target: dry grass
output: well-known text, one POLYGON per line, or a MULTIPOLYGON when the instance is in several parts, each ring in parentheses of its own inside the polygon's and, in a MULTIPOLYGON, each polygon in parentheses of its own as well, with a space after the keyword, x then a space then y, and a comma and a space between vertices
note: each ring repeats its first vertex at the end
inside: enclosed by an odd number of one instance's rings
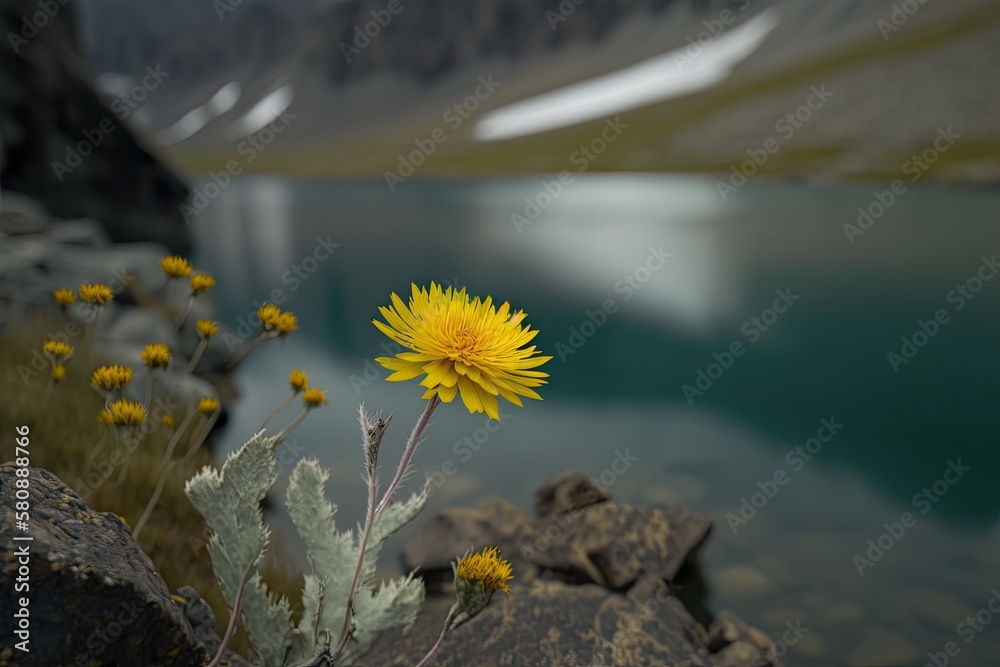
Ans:
MULTIPOLYGON (((120 466, 109 465, 115 447, 122 447, 95 418, 105 401, 89 385, 91 372, 101 363, 90 351, 89 337, 85 331, 69 341, 76 349, 74 356, 66 362, 67 376, 63 383, 50 387, 49 368, 32 374, 33 350, 41 354, 41 343, 48 335, 63 331, 67 320, 51 317, 22 324, 17 333, 8 330, 0 340, 0 366, 5 370, 0 379, 0 428, 7 434, 18 424, 29 424, 33 442, 31 464, 51 471, 82 496, 91 508, 120 515, 134 528, 160 478, 160 461, 175 430, 159 423, 149 428, 147 436, 131 455, 127 473, 119 484, 120 466)), ((230 613, 216 581, 206 546, 208 531, 202 517, 183 494, 184 482, 213 460, 208 448, 204 446, 185 463, 179 463, 191 445, 191 426, 178 442, 172 459, 179 462, 171 467, 159 501, 138 541, 172 592, 184 585, 192 585, 214 608, 219 634, 223 632, 230 613)), ((280 545, 273 544, 263 577, 272 591, 288 597, 296 610, 301 606, 302 573, 287 570, 280 545)), ((241 630, 230 644, 233 649, 247 656, 250 652, 245 632, 241 630)), ((204 423, 204 415, 195 415, 190 424, 204 423)), ((182 424, 184 414, 174 415, 177 427, 182 424)))

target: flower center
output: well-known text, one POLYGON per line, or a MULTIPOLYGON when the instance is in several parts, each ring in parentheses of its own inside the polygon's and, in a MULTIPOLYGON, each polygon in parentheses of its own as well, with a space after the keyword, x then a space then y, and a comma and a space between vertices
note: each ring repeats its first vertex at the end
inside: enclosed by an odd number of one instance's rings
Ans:
POLYGON ((453 341, 454 349, 451 356, 454 359, 460 359, 464 362, 468 362, 474 351, 477 341, 476 337, 468 329, 463 329, 455 334, 453 341))

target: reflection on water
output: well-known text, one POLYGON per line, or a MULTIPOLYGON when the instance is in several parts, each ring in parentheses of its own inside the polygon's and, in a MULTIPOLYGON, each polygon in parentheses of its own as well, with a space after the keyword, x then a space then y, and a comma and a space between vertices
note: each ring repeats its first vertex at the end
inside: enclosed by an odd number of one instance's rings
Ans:
POLYGON ((317 457, 331 469, 331 491, 344 523, 360 519, 364 506, 355 404, 393 412, 400 428, 385 455, 390 457, 421 408, 415 383, 387 383, 372 358, 384 354, 385 340, 370 323, 389 293, 434 279, 510 301, 528 312, 541 350, 554 355, 544 402, 504 410, 504 424, 494 432, 455 403, 439 413, 416 459, 417 468, 439 483, 427 511, 500 493, 529 512, 533 491, 546 477, 571 467, 599 477, 624 453, 636 460, 623 474, 604 475, 614 498, 633 503, 676 502, 714 516, 717 530, 703 556, 713 609, 731 608, 775 637, 796 620, 811 628, 790 652, 790 664, 914 664, 952 640, 961 643, 963 664, 985 664, 1000 658, 1000 639, 988 630, 967 645, 955 628, 989 601, 992 587, 999 586, 995 430, 999 357, 994 352, 1000 283, 992 279, 1000 194, 912 188, 851 243, 843 227, 873 200, 872 189, 747 185, 723 204, 710 178, 618 175, 579 179, 553 200, 539 179, 456 184, 408 183, 392 195, 381 182, 339 183, 238 179, 198 216, 199 266, 218 277, 220 321, 235 328, 269 297, 298 314, 301 330, 285 343, 260 347, 236 377, 245 395, 234 407, 220 450, 235 449, 286 392, 285 378, 294 366, 308 371, 313 384, 330 390, 331 405, 310 416, 296 432, 297 454, 317 457))

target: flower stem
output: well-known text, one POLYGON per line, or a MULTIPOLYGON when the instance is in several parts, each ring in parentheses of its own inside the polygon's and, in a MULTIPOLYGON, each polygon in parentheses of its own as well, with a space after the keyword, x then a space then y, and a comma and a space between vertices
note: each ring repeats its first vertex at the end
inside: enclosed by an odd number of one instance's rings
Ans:
POLYGON ((144 406, 148 413, 151 409, 151 403, 153 392, 153 376, 155 369, 152 367, 148 367, 147 379, 144 402, 144 406))
POLYGON ((233 635, 238 617, 240 604, 244 588, 249 578, 249 570, 248 573, 241 582, 237 590, 230 619, 216 655, 207 667, 216 667, 220 662, 230 639, 233 635))
POLYGON ((276 437, 278 442, 286 436, 302 421, 309 412, 309 408, 307 406, 299 416, 298 416, 278 433, 276 437))
POLYGON ((459 606, 457 602, 450 609, 446 618, 440 634, 437 640, 430 650, 415 667, 425 667, 430 664, 432 658, 441 644, 445 635, 448 630, 457 611, 459 606))
POLYGON ((234 358, 227 367, 227 370, 232 371, 253 351, 258 344, 275 336, 268 336, 265 332, 261 332, 243 351, 243 352, 234 358))
POLYGON ((391 498, 409 466, 410 461, 418 445, 420 436, 427 425, 434 410, 441 401, 435 394, 428 402, 418 420, 408 440, 401 460, 394 477, 377 508, 376 513, 380 514, 391 498))
MULTIPOLYGON (((391 498, 396 488, 402 479, 419 442, 420 436, 427 425, 434 410, 440 401, 436 395, 428 402, 414 427, 408 440, 396 474, 378 505, 371 501, 359 549, 358 559, 349 592, 344 625, 338 645, 333 657, 333 663, 339 658, 349 639, 354 607, 354 599, 364 561, 367 544, 374 523, 391 498)), ((369 488, 372 499, 374 499, 376 479, 376 468, 372 466, 369 473, 369 488)))
POLYGON ((210 433, 221 411, 217 410, 204 422, 204 425, 196 437, 192 439, 192 444, 182 460, 185 463, 193 457, 201 445, 210 433))
POLYGON ((266 428, 267 423, 278 413, 290 405, 298 393, 293 391, 292 395, 272 411, 262 422, 258 430, 262 430, 266 428))
POLYGON ((208 346, 208 338, 202 338, 197 348, 184 372, 190 374, 193 372, 208 346))
POLYGON ((173 463, 170 459, 174 449, 178 443, 183 432, 196 412, 192 410, 188 412, 181 424, 169 442, 159 465, 159 477, 157 485, 133 531, 133 536, 136 540, 157 502, 162 491, 169 470, 173 467, 173 463))
POLYGON ((188 317, 195 301, 195 297, 192 293, 188 298, 184 309, 176 322, 177 327, 182 332, 184 328, 188 317))
POLYGON ((161 494, 168 476, 168 472, 173 468, 174 462, 171 462, 165 469, 161 470, 159 479, 156 487, 141 516, 132 532, 133 538, 137 540, 144 526, 151 515, 152 511, 155 507, 161 494))

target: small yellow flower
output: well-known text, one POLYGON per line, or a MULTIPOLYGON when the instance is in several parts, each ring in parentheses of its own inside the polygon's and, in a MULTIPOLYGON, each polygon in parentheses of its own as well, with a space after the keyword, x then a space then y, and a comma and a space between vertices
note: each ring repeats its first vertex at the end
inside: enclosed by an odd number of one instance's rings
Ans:
POLYGON ((166 274, 171 278, 187 277, 191 275, 193 268, 190 262, 182 257, 178 256, 169 256, 161 259, 161 265, 166 274))
POLYGON ((146 417, 146 411, 142 404, 135 402, 123 399, 111 403, 108 409, 112 422, 116 425, 136 425, 145 421, 146 417))
POLYGON ((111 413, 108 409, 102 409, 98 414, 97 418, 100 423, 110 425, 114 424, 114 420, 111 413))
POLYGON ((196 327, 199 334, 202 338, 209 339, 216 333, 218 329, 217 325, 214 321, 207 319, 199 319, 196 323, 196 327))
POLYGON ((551 360, 552 356, 539 356, 535 346, 528 345, 538 332, 523 324, 524 311, 512 312, 508 302, 496 308, 491 298, 470 298, 465 291, 442 287, 432 282, 429 289, 413 286, 408 305, 396 293, 391 294, 392 305, 378 308, 386 322, 372 321, 379 330, 407 350, 392 357, 378 357, 376 361, 393 372, 386 380, 401 381, 425 375, 420 384, 427 389, 422 398, 429 399, 435 396, 447 403, 459 394, 470 413, 485 412, 491 419, 499 419, 498 396, 522 407, 520 396, 541 400, 533 388, 545 384, 548 374, 534 369, 551 360))
POLYGON ((48 339, 43 342, 43 350, 48 357, 55 360, 59 360, 67 358, 73 354, 73 347, 64 342, 48 339))
POLYGON ((164 426, 171 428, 175 426, 175 418, 170 414, 164 414, 161 421, 164 426))
POLYGON ((169 364, 171 360, 170 352, 166 345, 157 343, 147 344, 140 357, 146 364, 149 368, 166 368, 169 364))
POLYGON ((295 393, 305 390, 308 386, 308 379, 306 373, 296 369, 291 372, 289 379, 289 383, 292 389, 295 393))
POLYGON ((498 547, 493 547, 464 557, 459 560, 455 573, 457 577, 472 582, 480 584, 483 590, 489 592, 501 590, 509 596, 509 588, 507 582, 513 578, 511 563, 501 558, 498 547))
POLYGON ((60 288, 53 292, 54 297, 58 305, 64 308, 75 302, 76 298, 75 292, 66 288, 60 288))
POLYGON ((267 330, 276 327, 278 320, 281 315, 281 310, 276 305, 266 302, 260 306, 257 312, 261 328, 267 330))
POLYGON ((130 367, 118 365, 112 365, 110 366, 102 366, 95 370, 92 375, 91 384, 105 390, 110 390, 122 388, 131 381, 134 370, 130 367))
POLYGON ((199 294, 208 290, 216 283, 214 279, 210 274, 196 273, 190 276, 190 283, 192 294, 199 294))
POLYGON ((304 405, 308 408, 317 407, 327 403, 326 392, 315 388, 305 390, 302 397, 304 405))
POLYGON ((202 414, 210 415, 216 412, 219 408, 218 401, 208 397, 200 399, 197 409, 202 414))
POLYGON ((283 312, 279 316, 275 325, 276 328, 281 335, 286 335, 296 330, 297 328, 297 318, 292 312, 283 312))
POLYGON ((66 369, 64 365, 60 363, 57 363, 52 366, 52 377, 54 382, 59 383, 65 379, 66 375, 66 369))
POLYGON ((109 286, 102 284, 82 284, 79 289, 79 295, 82 300, 93 305, 102 306, 111 301, 113 294, 109 286))

